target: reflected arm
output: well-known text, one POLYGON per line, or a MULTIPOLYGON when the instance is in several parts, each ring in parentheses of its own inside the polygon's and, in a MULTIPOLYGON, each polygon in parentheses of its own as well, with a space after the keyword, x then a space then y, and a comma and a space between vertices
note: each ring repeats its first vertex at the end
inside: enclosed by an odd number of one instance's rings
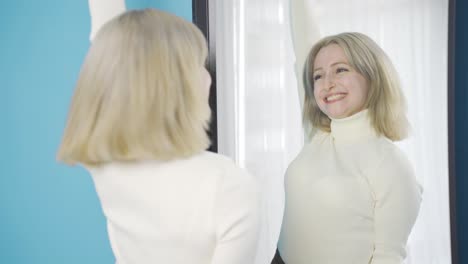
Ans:
POLYGON ((302 106, 304 98, 303 77, 303 70, 305 61, 308 54, 314 43, 318 41, 320 37, 319 27, 318 27, 311 3, 307 0, 290 0, 290 20, 292 40, 296 59, 295 62, 295 69, 301 105, 302 106))
POLYGON ((91 26, 90 41, 92 41, 101 27, 110 20, 120 14, 126 11, 125 0, 88 0, 89 7, 91 20, 91 26))
POLYGON ((406 256, 406 246, 408 238, 416 220, 420 207, 422 196, 422 189, 417 181, 411 165, 403 153, 396 151, 386 154, 379 166, 372 173, 369 180, 373 190, 375 202, 375 210, 374 214, 375 220, 374 226, 375 232, 374 250, 371 264, 402 264, 406 256))

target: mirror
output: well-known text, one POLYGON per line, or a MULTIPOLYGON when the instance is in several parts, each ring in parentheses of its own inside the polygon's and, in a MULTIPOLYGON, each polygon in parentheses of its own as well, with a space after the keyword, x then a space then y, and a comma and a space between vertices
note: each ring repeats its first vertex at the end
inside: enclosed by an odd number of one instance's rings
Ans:
POLYGON ((321 37, 346 31, 356 31, 364 33, 376 41, 389 56, 398 72, 408 104, 408 115, 412 128, 411 137, 397 144, 409 158, 424 189, 423 203, 415 226, 409 239, 407 264, 436 262, 451 263, 448 178, 447 83, 448 1, 430 0, 367 1, 323 0, 267 0, 215 1, 211 0, 209 6, 210 49, 216 47, 217 108, 218 152, 232 157, 242 166, 258 177, 263 186, 265 205, 267 210, 264 248, 260 248, 259 258, 268 259, 276 246, 283 210, 283 176, 288 165, 307 141, 301 123, 303 89, 298 81, 304 60, 310 46, 321 37))

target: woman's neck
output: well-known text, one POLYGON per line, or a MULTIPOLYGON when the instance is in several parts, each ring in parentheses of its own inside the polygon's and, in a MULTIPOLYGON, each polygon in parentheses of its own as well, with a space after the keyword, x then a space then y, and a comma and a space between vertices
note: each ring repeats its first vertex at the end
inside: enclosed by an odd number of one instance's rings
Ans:
POLYGON ((368 110, 366 109, 346 118, 338 119, 331 119, 330 127, 332 136, 336 142, 343 142, 343 143, 356 141, 364 139, 373 138, 377 136, 375 130, 372 125, 369 117, 368 110))

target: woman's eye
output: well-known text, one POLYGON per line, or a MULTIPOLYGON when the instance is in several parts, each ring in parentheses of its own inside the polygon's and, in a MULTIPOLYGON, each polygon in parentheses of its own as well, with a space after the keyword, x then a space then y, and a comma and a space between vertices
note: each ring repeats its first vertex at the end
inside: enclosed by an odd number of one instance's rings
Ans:
POLYGON ((313 76, 313 80, 316 81, 320 79, 321 77, 321 75, 320 74, 316 74, 318 75, 313 76))
POLYGON ((336 72, 339 73, 343 72, 347 72, 350 71, 346 68, 337 68, 336 72))

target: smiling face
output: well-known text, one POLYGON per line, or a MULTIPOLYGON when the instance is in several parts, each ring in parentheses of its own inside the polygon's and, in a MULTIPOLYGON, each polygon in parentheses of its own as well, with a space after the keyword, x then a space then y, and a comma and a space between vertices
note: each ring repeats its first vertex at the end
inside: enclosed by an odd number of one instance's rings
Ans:
POLYGON ((342 48, 336 44, 331 44, 321 48, 315 59, 313 67, 314 97, 321 111, 330 118, 337 119, 348 117, 364 109, 369 88, 366 79, 351 66, 342 48))

